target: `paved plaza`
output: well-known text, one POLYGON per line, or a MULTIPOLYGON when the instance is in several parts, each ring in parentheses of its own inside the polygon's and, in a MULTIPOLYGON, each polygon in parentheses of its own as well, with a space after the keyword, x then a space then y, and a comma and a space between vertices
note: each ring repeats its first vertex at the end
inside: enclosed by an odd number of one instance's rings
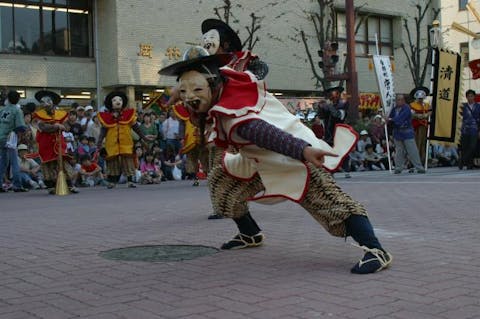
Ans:
POLYGON ((58 319, 78 318, 119 319, 187 318, 192 319, 308 319, 312 318, 439 319, 480 318, 480 171, 460 171, 454 168, 431 169, 426 175, 414 174, 391 175, 387 172, 370 172, 354 173, 352 179, 345 179, 341 173, 336 176, 341 187, 368 208, 371 220, 382 243, 395 256, 390 270, 370 275, 352 275, 348 270, 364 253, 351 244, 351 239, 334 238, 325 231, 298 205, 288 202, 273 206, 251 205, 251 211, 267 237, 263 247, 234 251, 224 251, 187 261, 167 262, 130 262, 105 259, 98 254, 109 249, 143 245, 200 245, 218 247, 235 233, 234 223, 229 220, 206 220, 211 208, 205 180, 200 187, 192 187, 190 181, 170 182, 128 190, 125 185, 113 190, 101 188, 81 189, 81 194, 65 196, 48 196, 45 191, 0 194, 0 319, 12 318, 27 319, 33 318, 58 319))

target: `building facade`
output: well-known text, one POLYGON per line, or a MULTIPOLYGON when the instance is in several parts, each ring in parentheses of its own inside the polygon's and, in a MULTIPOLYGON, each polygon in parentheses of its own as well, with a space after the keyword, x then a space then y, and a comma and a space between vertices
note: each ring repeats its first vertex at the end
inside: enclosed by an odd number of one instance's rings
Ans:
MULTIPOLYGON (((85 105, 96 101, 101 103, 103 96, 113 89, 125 90, 134 105, 140 106, 167 87, 174 85, 175 79, 159 76, 158 69, 180 60, 182 52, 191 45, 200 43, 200 25, 205 18, 214 18, 215 8, 221 13, 225 2, 221 0, 204 1, 194 0, 161 1, 155 0, 65 0, 8 1, 0 1, 0 86, 18 89, 26 101, 32 100, 35 90, 46 88, 57 91, 64 97, 63 105, 75 101, 85 105)), ((260 1, 238 0, 232 7, 233 17, 230 25, 238 30, 241 39, 246 39, 248 35, 246 27, 250 25, 252 13, 261 18, 260 28, 255 34, 259 39, 252 50, 269 65, 270 72, 267 79, 270 90, 286 96, 305 96, 320 95, 321 91, 315 84, 311 67, 305 48, 299 36, 299 30, 304 30, 307 35, 310 52, 314 54, 315 64, 320 60, 317 53, 319 48, 314 38, 314 24, 306 18, 306 12, 318 11, 317 1, 306 0, 290 1, 260 1)), ((370 55, 376 53, 376 35, 380 54, 391 55, 396 64, 395 83, 397 92, 408 92, 414 87, 401 46, 407 36, 402 24, 404 18, 413 19, 416 7, 405 5, 402 1, 388 0, 370 0, 366 1, 355 1, 355 6, 361 7, 360 15, 368 17, 358 29, 356 40, 356 61, 359 78, 359 92, 378 93, 375 74, 371 67, 370 55)), ((346 39, 344 5, 344 0, 336 2, 340 61, 339 68, 343 65, 346 39)))
MULTIPOLYGON (((480 33, 480 22, 475 17, 467 8, 468 0, 460 0, 450 1, 440 0, 441 10, 441 21, 443 44, 444 48, 460 53, 462 58, 463 72, 463 91, 461 95, 461 100, 465 100, 464 93, 467 89, 472 89, 480 93, 480 81, 472 78, 472 72, 468 66, 468 62, 473 60, 480 59, 480 40, 476 40, 471 36, 453 29, 451 26, 455 22, 466 28, 474 33, 480 33)), ((480 1, 476 0, 470 0, 471 5, 480 13, 480 1)))

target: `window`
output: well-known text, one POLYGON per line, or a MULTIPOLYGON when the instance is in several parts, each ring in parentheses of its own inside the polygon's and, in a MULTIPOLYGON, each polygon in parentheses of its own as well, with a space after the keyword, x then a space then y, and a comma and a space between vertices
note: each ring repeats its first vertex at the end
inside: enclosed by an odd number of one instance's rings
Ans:
POLYGON ((469 0, 459 0, 459 11, 464 10, 466 10, 466 6, 469 0))
MULTIPOLYGON (((356 47, 355 49, 356 55, 362 56, 366 56, 370 54, 377 54, 376 49, 376 37, 378 40, 379 54, 391 56, 393 53, 393 20, 389 17, 371 15, 364 19, 362 24, 357 27, 355 37, 356 43, 356 47)), ((344 13, 337 13, 337 26, 338 40, 342 42, 346 42, 346 18, 344 13)), ((361 16, 355 20, 357 21, 361 21, 361 16)))
POLYGON ((468 67, 469 59, 469 43, 467 42, 464 42, 460 43, 460 53, 462 60, 462 66, 464 67, 468 67))
POLYGON ((85 57, 92 56, 92 37, 91 31, 92 17, 92 0, 54 0, 0 1, 0 53, 51 55, 85 57))

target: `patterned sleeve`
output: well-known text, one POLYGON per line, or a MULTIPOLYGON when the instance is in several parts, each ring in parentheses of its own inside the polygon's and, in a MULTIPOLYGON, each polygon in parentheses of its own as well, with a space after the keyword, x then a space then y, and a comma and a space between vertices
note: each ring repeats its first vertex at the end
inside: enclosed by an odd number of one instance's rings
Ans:
POLYGON ((311 145, 303 140, 295 137, 292 135, 263 120, 252 120, 244 124, 239 125, 237 129, 237 134, 244 139, 249 141, 260 147, 291 157, 298 160, 304 161, 303 153, 304 147, 311 145))

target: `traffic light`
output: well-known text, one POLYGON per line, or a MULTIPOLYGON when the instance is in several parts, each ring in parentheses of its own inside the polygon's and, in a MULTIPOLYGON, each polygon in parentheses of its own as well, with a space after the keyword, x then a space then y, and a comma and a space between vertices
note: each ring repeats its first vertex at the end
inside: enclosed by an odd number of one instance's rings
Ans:
POLYGON ((322 60, 318 64, 323 71, 326 77, 331 76, 335 74, 335 67, 339 60, 339 57, 337 53, 338 47, 338 43, 334 42, 326 41, 323 50, 319 50, 318 53, 322 60))

